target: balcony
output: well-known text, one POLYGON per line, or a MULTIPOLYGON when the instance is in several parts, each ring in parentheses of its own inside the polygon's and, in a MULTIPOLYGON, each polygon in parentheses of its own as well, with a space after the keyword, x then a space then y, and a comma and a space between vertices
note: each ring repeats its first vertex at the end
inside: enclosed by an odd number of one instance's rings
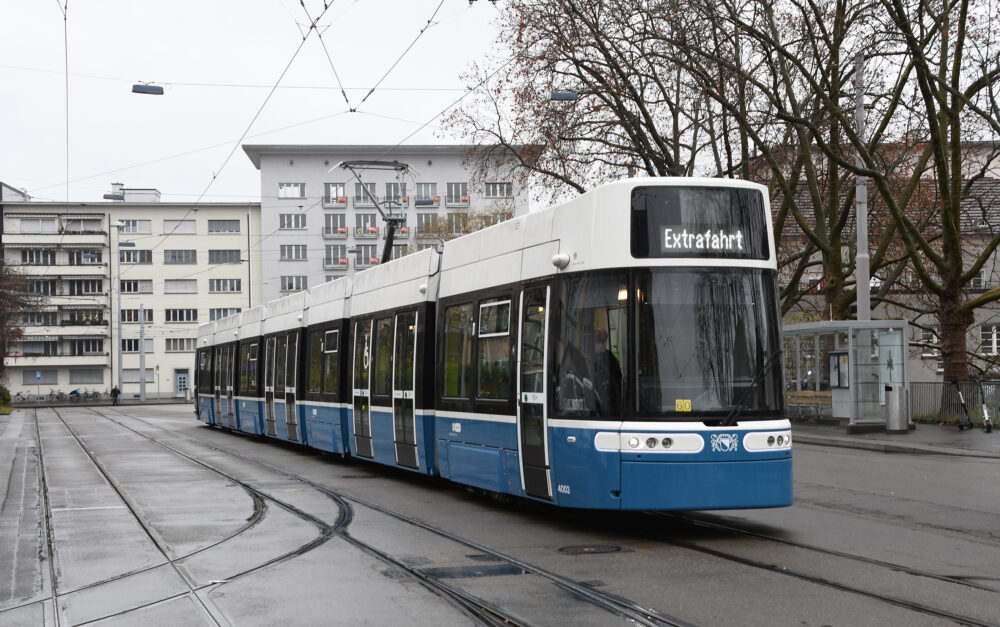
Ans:
POLYGON ((346 239, 348 236, 348 229, 345 225, 341 227, 324 227, 323 232, 323 239, 346 239))
POLYGON ((372 267, 379 264, 379 257, 358 257, 355 263, 357 268, 365 268, 372 267))
POLYGON ((447 207, 466 208, 470 206, 470 195, 464 195, 456 197, 450 196, 446 197, 445 203, 447 207))
POLYGON ((353 198, 353 205, 356 207, 374 207, 375 204, 371 197, 367 195, 360 195, 362 196, 355 195, 353 198))
POLYGON ((54 294, 42 295, 45 300, 45 304, 52 306, 65 306, 69 305, 90 306, 96 308, 107 305, 109 296, 107 292, 79 295, 69 295, 67 290, 61 290, 54 294))
POLYGON ((342 209, 347 207, 348 201, 348 196, 340 196, 338 197, 324 197, 323 202, 324 209, 325 208, 342 209))
MULTIPOLYGON (((396 229, 394 237, 395 240, 404 240, 409 239, 412 231, 410 227, 406 226, 402 226, 396 229)), ((385 239, 385 236, 382 237, 385 239)))
POLYGON ((23 273, 32 277, 47 277, 56 278, 61 277, 84 278, 97 278, 108 277, 108 264, 103 263, 73 264, 52 264, 48 265, 38 264, 16 264, 23 273))
POLYGON ((415 200, 414 205, 421 208, 435 208, 440 206, 440 196, 431 196, 427 198, 419 198, 415 200))
POLYGON ((356 227, 354 235, 356 239, 377 239, 379 236, 379 227, 375 226, 368 226, 364 227, 356 227))
POLYGON ((383 200, 383 208, 389 213, 400 213, 409 207, 410 196, 404 196, 401 198, 398 196, 386 196, 383 200))
POLYGON ((346 270, 350 268, 349 258, 345 257, 339 258, 324 258, 324 269, 333 270, 346 270))
POLYGON ((56 246, 62 244, 71 244, 75 245, 86 244, 99 248, 103 245, 107 245, 108 239, 107 235, 102 232, 92 231, 82 232, 24 233, 10 232, 4 233, 4 246, 13 248, 23 245, 30 244, 36 247, 40 244, 56 246))
POLYGON ((76 366, 106 366, 110 363, 108 353, 85 355, 72 355, 67 353, 55 355, 35 355, 9 356, 5 357, 5 362, 10 366, 33 368, 39 368, 49 366, 61 367, 76 366))
POLYGON ((31 341, 43 337, 47 338, 57 337, 61 340, 69 336, 104 337, 109 334, 107 321, 102 321, 103 324, 89 324, 81 322, 62 321, 59 326, 25 326, 21 327, 24 332, 24 341, 31 341))

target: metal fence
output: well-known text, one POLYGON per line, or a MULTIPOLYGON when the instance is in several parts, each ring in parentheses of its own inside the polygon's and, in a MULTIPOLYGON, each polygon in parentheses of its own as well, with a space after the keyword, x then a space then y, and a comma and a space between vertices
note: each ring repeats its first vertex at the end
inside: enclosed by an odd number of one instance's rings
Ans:
MULTIPOLYGON (((953 384, 940 382, 910 382, 910 401, 911 415, 917 419, 933 418, 944 421, 954 421, 964 416, 960 400, 953 384)), ((982 382, 982 393, 979 382, 960 382, 958 385, 970 416, 974 422, 979 422, 982 417, 984 402, 992 421, 997 417, 997 409, 1000 404, 1000 381, 982 382)))

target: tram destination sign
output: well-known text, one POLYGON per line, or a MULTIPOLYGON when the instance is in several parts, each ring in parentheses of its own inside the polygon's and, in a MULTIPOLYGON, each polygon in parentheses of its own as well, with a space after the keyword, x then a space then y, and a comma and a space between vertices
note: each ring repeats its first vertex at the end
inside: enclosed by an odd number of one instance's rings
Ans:
POLYGON ((678 257, 713 257, 745 259, 768 259, 767 221, 762 194, 757 190, 738 187, 702 187, 650 186, 635 188, 632 193, 631 206, 631 253, 637 258, 678 257))

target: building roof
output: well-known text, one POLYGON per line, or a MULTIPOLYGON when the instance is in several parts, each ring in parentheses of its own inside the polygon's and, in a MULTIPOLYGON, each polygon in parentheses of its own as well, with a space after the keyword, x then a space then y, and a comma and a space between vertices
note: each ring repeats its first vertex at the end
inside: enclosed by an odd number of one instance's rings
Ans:
POLYGON ((464 156, 477 147, 461 144, 409 145, 303 145, 299 144, 257 145, 244 144, 242 148, 258 171, 261 166, 261 157, 266 154, 293 155, 310 155, 336 157, 337 155, 368 156, 390 161, 401 156, 427 155, 434 154, 464 156))

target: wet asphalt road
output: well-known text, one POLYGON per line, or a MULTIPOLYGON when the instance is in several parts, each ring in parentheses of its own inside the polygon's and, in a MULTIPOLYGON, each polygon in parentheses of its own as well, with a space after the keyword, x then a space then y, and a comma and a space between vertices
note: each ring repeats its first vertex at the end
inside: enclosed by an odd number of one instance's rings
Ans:
POLYGON ((626 599, 685 625, 1000 624, 1000 460, 988 457, 898 454, 800 443, 795 450, 796 506, 781 509, 668 515, 567 512, 528 503, 504 503, 444 483, 203 427, 186 406, 20 410, 0 419, 0 481, 6 481, 0 512, 0 625, 151 624, 478 624, 478 620, 453 600, 419 581, 426 575, 503 610, 522 624, 636 624, 546 576, 549 572, 608 596, 626 599), (335 490, 348 498, 336 500, 303 480, 335 490), (577 545, 593 549, 577 555, 565 550, 577 545))

